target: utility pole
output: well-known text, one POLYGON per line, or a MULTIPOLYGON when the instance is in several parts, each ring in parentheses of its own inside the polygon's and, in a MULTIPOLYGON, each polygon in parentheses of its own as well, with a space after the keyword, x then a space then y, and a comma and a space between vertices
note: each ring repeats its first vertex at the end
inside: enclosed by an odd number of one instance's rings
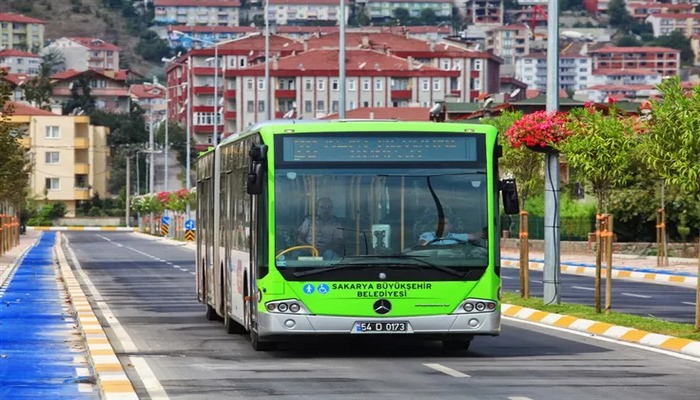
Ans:
POLYGON ((126 205, 125 209, 126 227, 130 227, 130 184, 131 166, 130 162, 131 154, 127 149, 126 156, 126 191, 125 195, 126 205))
POLYGON ((345 0, 340 0, 339 27, 340 25, 339 40, 339 101, 338 118, 342 119, 346 118, 346 63, 345 40, 345 0))
MULTIPOLYGON (((154 180, 155 176, 154 161, 154 157, 155 153, 154 148, 154 137, 153 114, 152 107, 149 112, 149 194, 154 195, 154 180)), ((150 233, 153 234, 154 232, 154 214, 152 211, 150 214, 150 233)))
MULTIPOLYGON (((186 133, 187 137, 186 140, 186 189, 191 191, 191 149, 190 151, 191 141, 192 107, 191 89, 193 85, 191 79, 191 64, 192 60, 190 55, 187 64, 187 94, 186 98, 187 104, 187 115, 186 124, 187 122, 186 133)), ((190 205, 188 201, 186 208, 187 219, 190 219, 190 205)))
POLYGON ((164 170, 164 191, 168 191, 169 176, 168 172, 169 154, 169 93, 170 88, 167 85, 167 80, 166 78, 165 97, 165 133, 164 156, 165 161, 164 170))
POLYGON ((265 111, 266 120, 271 120, 273 115, 272 111, 271 96, 271 91, 270 66, 269 62, 270 54, 270 41, 269 18, 269 0, 265 0, 264 10, 265 38, 265 93, 266 113, 265 111))
MULTIPOLYGON (((560 285, 560 222, 559 213, 560 193, 559 154, 555 150, 545 153, 545 210, 544 233, 545 255, 543 274, 544 304, 560 304, 561 300, 560 285)), ((558 1, 548 1, 547 71, 546 112, 551 113, 557 112, 559 107, 559 18, 558 1)))

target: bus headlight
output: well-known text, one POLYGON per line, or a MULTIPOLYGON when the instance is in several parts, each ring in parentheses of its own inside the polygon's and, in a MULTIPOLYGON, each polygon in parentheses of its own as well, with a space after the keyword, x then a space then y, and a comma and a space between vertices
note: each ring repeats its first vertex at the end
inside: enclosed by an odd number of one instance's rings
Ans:
POLYGON ((490 300, 480 299, 471 299, 471 298, 463 301, 453 312, 453 314, 471 314, 493 312, 496 310, 498 303, 494 301, 490 300))
POLYGON ((309 310, 305 306, 302 302, 296 299, 289 299, 287 300, 280 300, 272 301, 265 303, 265 308, 269 313, 282 314, 295 314, 299 315, 304 314, 310 314, 309 310))

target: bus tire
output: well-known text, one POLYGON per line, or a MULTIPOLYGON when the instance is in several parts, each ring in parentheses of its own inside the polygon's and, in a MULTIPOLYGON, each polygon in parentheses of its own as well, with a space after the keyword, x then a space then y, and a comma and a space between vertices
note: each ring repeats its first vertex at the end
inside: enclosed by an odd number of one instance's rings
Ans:
POLYGON ((446 339, 442 340, 442 345, 444 350, 451 351, 468 351, 472 340, 470 339, 456 338, 454 339, 446 339))
POLYGON ((245 327, 237 322, 227 314, 225 314, 224 319, 224 325, 225 331, 229 334, 238 334, 245 333, 246 331, 245 327))
POLYGON ((218 315, 217 315, 216 311, 211 305, 207 304, 206 307, 205 318, 209 321, 213 321, 218 319, 218 315))
POLYGON ((257 332, 251 328, 250 334, 251 344, 255 351, 268 351, 276 349, 278 343, 274 342, 260 341, 257 332))

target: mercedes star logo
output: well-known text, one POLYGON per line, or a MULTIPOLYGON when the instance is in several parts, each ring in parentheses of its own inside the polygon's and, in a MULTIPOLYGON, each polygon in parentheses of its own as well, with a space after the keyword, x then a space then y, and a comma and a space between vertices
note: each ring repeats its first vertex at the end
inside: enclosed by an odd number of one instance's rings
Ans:
POLYGON ((386 314, 391 311, 391 303, 387 300, 383 299, 379 299, 374 303, 373 308, 376 313, 381 315, 386 314))

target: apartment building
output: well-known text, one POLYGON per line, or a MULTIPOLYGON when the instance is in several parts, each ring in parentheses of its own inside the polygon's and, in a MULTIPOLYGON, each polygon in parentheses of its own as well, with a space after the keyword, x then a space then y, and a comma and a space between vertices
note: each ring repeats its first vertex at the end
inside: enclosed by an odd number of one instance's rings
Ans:
POLYGON ((670 76, 678 74, 680 66, 680 51, 675 49, 660 47, 650 47, 646 46, 638 47, 624 47, 606 46, 601 48, 588 51, 593 63, 593 69, 649 69, 657 72, 664 76, 670 76))
POLYGON ((222 26, 227 27, 239 25, 239 12, 241 4, 239 0, 153 0, 154 8, 154 18, 155 22, 163 24, 184 25, 194 26, 198 25, 205 26, 222 26))
MULTIPOLYGON (((268 17, 270 22, 279 25, 303 25, 311 23, 338 25, 338 21, 340 13, 340 2, 335 0, 268 0, 268 17)), ((345 23, 350 15, 350 7, 349 2, 345 4, 345 23)))
POLYGON ((658 97, 660 93, 655 85, 596 85, 577 90, 574 95, 574 99, 581 101, 601 102, 606 102, 611 98, 618 100, 624 99, 639 102, 643 102, 653 97, 658 97))
POLYGON ((7 119, 11 125, 25 132, 22 143, 33 164, 29 182, 29 195, 49 203, 62 202, 67 205, 67 216, 75 216, 75 211, 79 202, 91 199, 93 195, 98 194, 103 198, 108 197, 107 184, 109 177, 108 161, 109 149, 107 142, 108 128, 91 125, 88 116, 62 116, 59 105, 53 112, 31 107, 22 103, 10 103, 14 108, 14 114, 7 119))
MULTIPOLYGON (((450 90, 450 78, 457 78, 461 72, 454 70, 444 70, 424 65, 415 61, 369 49, 346 50, 346 109, 374 107, 406 107, 413 105, 428 107, 439 101, 443 101, 450 90)), ((300 54, 272 60, 271 69, 271 96, 273 103, 272 118, 281 118, 290 111, 296 111, 299 118, 322 118, 339 110, 340 92, 340 82, 338 76, 337 50, 313 49, 300 54)), ((235 117, 236 130, 241 130, 251 124, 266 120, 265 99, 266 83, 264 79, 264 65, 259 64, 243 69, 227 71, 226 77, 235 83, 237 109, 224 109, 224 118, 235 117)))
POLYGON ((24 16, 20 14, 6 13, 0 13, 0 48, 6 48, 37 52, 44 44, 44 36, 45 22, 41 20, 24 16))
POLYGON ((23 85, 25 81, 31 78, 31 77, 27 75, 13 74, 9 74, 0 74, 0 85, 4 84, 8 85, 12 92, 10 100, 17 101, 24 101, 24 94, 23 85))
POLYGON ((695 6, 689 2, 672 4, 674 3, 650 2, 627 2, 626 7, 632 17, 639 22, 643 22, 649 15, 656 14, 666 14, 679 13, 684 14, 693 12, 695 6))
MULTIPOLYGON (((591 58, 585 55, 575 53, 571 54, 564 53, 560 54, 559 65, 559 90, 578 90, 590 85, 592 73, 592 62, 591 58)), ((546 53, 533 53, 516 60, 516 78, 521 81, 527 84, 528 89, 535 89, 544 93, 547 89, 547 57, 546 53)))
POLYGON ((685 36, 689 38, 694 34, 700 33, 700 13, 657 13, 649 15, 649 16, 644 20, 652 26, 654 37, 668 35, 675 31, 679 31, 685 36))
POLYGON ((505 65, 514 65, 516 59, 530 53, 531 29, 525 24, 512 24, 492 29, 486 31, 486 49, 491 51, 502 58, 505 65))
POLYGON ((504 22, 504 4, 503 0, 468 0, 464 3, 465 5, 464 14, 467 21, 474 25, 501 26, 504 22))
POLYGON ((98 38, 84 37, 63 37, 54 41, 50 44, 42 49, 41 53, 46 54, 50 52, 56 52, 62 55, 63 61, 63 68, 67 70, 84 71, 90 69, 115 70, 119 70, 120 54, 120 48, 115 45, 98 38))
POLYGON ((111 111, 124 112, 128 112, 130 98, 128 81, 138 77, 128 70, 111 71, 99 70, 87 70, 83 71, 67 70, 53 75, 52 80, 54 81, 53 96, 54 100, 60 103, 66 103, 72 96, 71 89, 77 84, 82 81, 87 81, 91 89, 90 94, 95 98, 96 104, 96 108, 111 111))
POLYGON ((373 23, 384 23, 391 22, 395 19, 394 12, 397 8, 402 8, 408 10, 409 14, 412 18, 420 18, 423 11, 429 9, 433 11, 438 21, 451 21, 453 3, 439 0, 373 0, 367 2, 365 8, 367 15, 373 23))
POLYGON ((41 57, 35 54, 19 50, 11 49, 6 49, 4 50, 0 50, 0 69, 5 69, 9 74, 28 75, 32 76, 38 74, 41 61, 41 57))
MULTIPOLYGON (((473 102, 481 93, 496 93, 499 89, 500 68, 503 63, 502 59, 490 52, 475 50, 462 43, 449 40, 435 41, 424 41, 396 34, 380 32, 347 32, 346 37, 346 49, 371 49, 406 59, 410 58, 425 65, 444 70, 458 71, 460 75, 450 80, 448 96, 452 102, 473 102)), ((307 48, 329 49, 338 48, 339 34, 330 34, 324 36, 308 39, 307 48)))
POLYGON ((131 102, 135 102, 143 109, 147 111, 156 110, 165 110, 165 104, 166 90, 164 86, 162 85, 147 82, 143 84, 133 84, 129 86, 129 94, 131 102))
POLYGON ((663 77, 658 71, 647 69, 637 69, 632 68, 628 69, 594 69, 592 73, 590 85, 593 86, 601 85, 606 86, 637 86, 641 85, 650 86, 654 86, 660 83, 663 77))
POLYGON ((597 16, 598 15, 606 15, 608 11, 609 5, 610 0, 583 0, 583 8, 593 15, 597 16))

